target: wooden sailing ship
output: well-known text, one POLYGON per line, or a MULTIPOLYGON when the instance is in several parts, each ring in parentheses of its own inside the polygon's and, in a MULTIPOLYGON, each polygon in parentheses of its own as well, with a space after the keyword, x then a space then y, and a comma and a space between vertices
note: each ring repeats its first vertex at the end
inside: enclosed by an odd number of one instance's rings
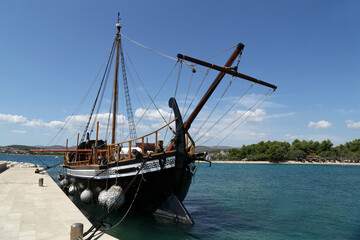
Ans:
POLYGON ((178 55, 178 59, 189 61, 219 71, 219 73, 190 116, 184 122, 175 98, 170 98, 168 105, 173 110, 175 118, 160 128, 146 135, 121 142, 115 142, 118 91, 119 51, 121 36, 120 32, 121 26, 118 22, 115 43, 116 54, 115 65, 115 71, 113 96, 112 131, 111 143, 98 139, 99 123, 97 123, 97 127, 95 140, 87 139, 79 144, 79 134, 76 149, 70 149, 66 146, 65 150, 38 150, 32 152, 64 152, 64 161, 63 166, 67 178, 74 182, 84 182, 88 189, 94 192, 105 189, 113 185, 119 185, 124 191, 125 202, 124 207, 130 206, 134 209, 153 213, 171 197, 175 197, 180 204, 186 198, 196 167, 195 160, 204 160, 205 154, 195 152, 195 143, 189 133, 189 129, 199 113, 223 78, 227 74, 238 77, 275 89, 276 86, 242 74, 231 68, 234 61, 242 52, 244 45, 239 43, 225 65, 221 67, 180 54, 178 55), (159 136, 159 131, 168 127, 175 122, 174 136, 168 146, 164 146, 159 136), (152 142, 147 141, 152 138, 152 142))

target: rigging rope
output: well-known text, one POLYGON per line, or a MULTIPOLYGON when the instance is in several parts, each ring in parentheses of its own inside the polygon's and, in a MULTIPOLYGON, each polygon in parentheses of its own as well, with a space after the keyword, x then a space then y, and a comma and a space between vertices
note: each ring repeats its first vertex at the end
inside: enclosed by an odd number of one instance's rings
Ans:
POLYGON ((122 44, 121 37, 119 37, 120 54, 122 70, 123 79, 124 87, 124 92, 126 104, 127 114, 129 129, 130 136, 132 139, 137 138, 136 130, 134 120, 132 108, 131 104, 130 93, 128 87, 127 77, 126 72, 124 57, 122 44))
POLYGON ((183 118, 185 118, 190 108, 198 93, 201 87, 204 82, 210 71, 210 68, 207 68, 207 70, 197 90, 190 103, 184 115, 183 114, 183 118))
POLYGON ((107 72, 104 85, 100 98, 100 99, 95 116, 89 135, 91 138, 91 135, 93 132, 94 127, 97 120, 98 114, 99 113, 103 98, 107 84, 109 76, 109 74, 110 72, 113 59, 114 58, 112 58, 111 57, 110 66, 107 72))
MULTIPOLYGON (((131 39, 124 35, 125 34, 120 33, 121 35, 122 36, 126 38, 126 39, 135 44, 142 47, 155 53, 165 57, 174 61, 178 61, 178 59, 167 55, 153 49, 151 49, 151 48, 141 44, 131 39)), ((193 67, 193 65, 188 63, 184 63, 187 65, 191 67, 193 67)))
POLYGON ((40 172, 43 171, 47 170, 51 168, 55 168, 53 169, 58 173, 60 173, 60 171, 56 168, 55 167, 63 163, 63 161, 60 162, 54 165, 48 165, 38 157, 34 154, 31 152, 29 152, 29 154, 36 158, 39 161, 47 167, 42 170, 40 170, 40 172))
MULTIPOLYGON (((178 87, 179 81, 181 74, 182 67, 183 61, 180 61, 179 69, 178 74, 176 85, 175 91, 174 94, 174 98, 176 98, 178 87)), ((169 124, 168 128, 166 128, 166 131, 164 137, 164 142, 166 141, 167 133, 168 133, 168 129, 172 130, 172 129, 169 124)), ((171 108, 168 122, 170 122, 172 116, 173 110, 173 105, 171 108)), ((172 103, 175 104, 175 102, 172 103)), ((173 132, 175 135, 174 131, 173 132)))
MULTIPOLYGON (((271 89, 270 88, 264 96, 262 96, 262 100, 258 106, 257 106, 255 110, 259 108, 270 95, 272 95, 275 90, 273 90, 270 94, 271 89)), ((244 121, 239 122, 241 123, 237 125, 234 130, 239 128, 249 117, 253 115, 254 114, 248 114, 245 119, 242 120, 244 121)), ((229 134, 228 134, 215 146, 219 146, 225 139, 231 135, 234 131, 230 131, 229 134)), ((239 118, 235 121, 235 122, 242 118, 242 117, 244 114, 239 118)))
POLYGON ((198 138, 195 142, 197 142, 211 130, 225 115, 239 102, 248 91, 252 88, 254 84, 251 84, 247 90, 243 93, 231 107, 218 119, 207 131, 198 138))
POLYGON ((206 119, 202 124, 194 135, 195 138, 197 135, 203 127, 207 122, 208 120, 211 116, 221 101, 223 97, 229 88, 232 83, 233 78, 232 76, 229 82, 229 83, 219 99, 214 107, 206 119))
MULTIPOLYGON (((134 66, 129 56, 126 51, 126 53, 128 58, 137 76, 137 77, 146 93, 150 99, 152 103, 157 110, 160 115, 167 125, 167 121, 166 120, 155 103, 154 101, 156 98, 158 94, 157 93, 154 99, 150 96, 150 95, 145 86, 134 66)), ((162 89, 162 88, 169 78, 171 76, 169 75, 160 89, 162 89)), ((177 61, 174 67, 175 67, 178 61, 177 61)), ((171 72, 172 73, 173 69, 171 72)), ((159 91, 158 92, 159 94, 159 91)))
POLYGON ((124 215, 119 222, 118 222, 114 225, 108 229, 104 230, 107 231, 108 231, 115 228, 116 227, 124 220, 130 211, 133 205, 133 203, 134 203, 140 188, 143 180, 143 175, 140 179, 140 182, 138 186, 137 190, 129 207, 124 215))
MULTIPOLYGON (((143 102, 144 100, 139 97, 142 95, 139 95, 138 89, 136 85, 135 84, 134 79, 132 75, 130 70, 129 69, 128 65, 125 62, 126 69, 131 81, 130 81, 132 85, 132 87, 135 91, 134 90, 137 99, 139 103, 139 105, 143 108, 144 108, 144 104, 143 102)), ((124 49, 126 52, 125 48, 124 49)))
POLYGON ((105 69, 105 71, 101 82, 100 87, 97 94, 93 107, 92 107, 90 115, 83 134, 80 142, 83 142, 88 128, 94 111, 99 95, 102 87, 102 85, 106 76, 109 67, 110 61, 111 63, 110 59, 112 59, 114 54, 115 46, 115 40, 114 40, 111 51, 109 57, 107 65, 105 69))
MULTIPOLYGON (((205 124, 213 113, 220 102, 230 86, 231 85, 234 78, 234 76, 233 75, 230 79, 228 86, 226 88, 218 101, 209 115, 206 119, 202 124, 198 130, 195 134, 194 138, 195 136, 196 138, 196 136, 200 131, 205 124)), ((241 53, 238 57, 238 60, 236 66, 233 68, 237 71, 240 61, 241 57, 241 53)), ((230 47, 228 50, 231 49, 230 47)), ((234 47, 233 45, 232 49, 234 47)))
POLYGON ((64 134, 64 131, 63 131, 68 124, 70 124, 71 121, 74 115, 77 114, 81 107, 88 95, 93 86, 101 71, 105 63, 107 58, 105 58, 104 61, 101 66, 98 72, 89 87, 87 91, 83 97, 78 105, 62 127, 48 144, 47 147, 51 144, 60 132, 62 132, 62 134, 59 138, 57 142, 55 143, 56 145, 64 134))
MULTIPOLYGON (((118 201, 124 197, 124 196, 130 188, 136 179, 136 178, 140 173, 143 169, 147 160, 145 160, 145 158, 142 159, 142 164, 135 175, 134 176, 128 184, 124 190, 118 197, 114 203, 103 216, 92 225, 89 229, 89 230, 84 233, 83 236, 84 237, 94 230, 95 228, 95 231, 85 240, 90 240, 94 235, 100 228, 105 218, 109 216, 110 212, 114 210, 116 206, 118 201)), ((149 155, 146 159, 149 159, 150 157, 149 155)))
MULTIPOLYGON (((233 45, 233 46, 222 51, 218 53, 217 53, 214 55, 203 60, 204 61, 206 61, 217 56, 230 50, 239 45, 237 44, 233 45)), ((199 65, 197 64, 193 65, 195 66, 199 65)))
MULTIPOLYGON (((152 100, 151 96, 148 95, 148 96, 151 100, 151 101, 146 109, 135 125, 136 126, 138 125, 147 112, 151 106, 153 103, 159 113, 162 117, 167 124, 167 122, 166 121, 157 107, 154 101, 157 97, 166 83, 169 79, 172 74, 172 73, 176 67, 179 61, 177 61, 170 72, 160 88, 159 89, 154 98, 152 100)), ((140 78, 139 75, 136 70, 125 48, 125 52, 132 66, 133 67, 138 79, 139 79, 142 84, 142 82, 140 78)), ((126 138, 125 138, 126 140, 128 136, 129 137, 130 134, 128 134, 126 138)))
POLYGON ((193 69, 191 75, 188 88, 185 99, 183 109, 182 114, 184 114, 186 104, 188 96, 192 81, 194 73, 196 72, 194 70, 196 69, 193 69))

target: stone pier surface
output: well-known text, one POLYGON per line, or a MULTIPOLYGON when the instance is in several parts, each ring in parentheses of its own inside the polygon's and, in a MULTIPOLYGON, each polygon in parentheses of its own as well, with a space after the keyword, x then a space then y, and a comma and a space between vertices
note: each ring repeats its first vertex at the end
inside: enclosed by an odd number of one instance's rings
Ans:
MULTIPOLYGON (((92 225, 89 221, 58 186, 48 174, 34 174, 35 168, 10 168, 0 173, 0 239, 9 240, 16 239, 23 240, 30 240, 34 239, 39 240, 45 239, 60 240, 66 240, 70 239, 70 231, 72 223, 80 223, 84 224, 84 231, 88 230, 92 225), (43 178, 43 187, 39 187, 39 178, 43 178)), ((106 234, 98 236, 100 240, 117 239, 106 234)))

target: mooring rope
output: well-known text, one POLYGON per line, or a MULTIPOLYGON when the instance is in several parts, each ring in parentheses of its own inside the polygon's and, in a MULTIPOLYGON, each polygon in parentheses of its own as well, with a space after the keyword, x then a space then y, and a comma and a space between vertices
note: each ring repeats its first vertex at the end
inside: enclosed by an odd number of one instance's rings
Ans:
MULTIPOLYGON (((130 211, 133 205, 133 203, 134 203, 140 188, 143 180, 143 177, 144 176, 142 176, 139 183, 137 190, 131 203, 129 207, 124 215, 119 222, 114 225, 108 229, 104 230, 107 231, 108 231, 118 226, 126 217, 130 211)), ((141 174, 143 175, 143 173, 141 174)))
POLYGON ((142 160, 142 164, 135 175, 134 176, 124 190, 118 197, 114 203, 103 216, 90 227, 88 231, 86 231, 83 235, 84 237, 94 230, 95 228, 95 231, 85 240, 90 240, 100 228, 101 227, 103 222, 108 215, 109 215, 112 210, 114 210, 117 203, 124 196, 136 179, 136 178, 142 170, 144 168, 145 164, 148 161, 144 159, 149 159, 150 156, 146 157, 148 158, 143 158, 143 156, 141 154, 142 160))

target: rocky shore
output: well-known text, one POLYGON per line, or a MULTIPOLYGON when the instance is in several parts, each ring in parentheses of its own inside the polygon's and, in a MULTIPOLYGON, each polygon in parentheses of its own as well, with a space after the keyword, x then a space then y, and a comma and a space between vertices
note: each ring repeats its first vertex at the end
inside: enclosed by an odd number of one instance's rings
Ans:
POLYGON ((43 168, 41 167, 43 166, 39 165, 32 163, 21 162, 7 161, 0 161, 0 165, 6 163, 6 167, 9 168, 43 168))

